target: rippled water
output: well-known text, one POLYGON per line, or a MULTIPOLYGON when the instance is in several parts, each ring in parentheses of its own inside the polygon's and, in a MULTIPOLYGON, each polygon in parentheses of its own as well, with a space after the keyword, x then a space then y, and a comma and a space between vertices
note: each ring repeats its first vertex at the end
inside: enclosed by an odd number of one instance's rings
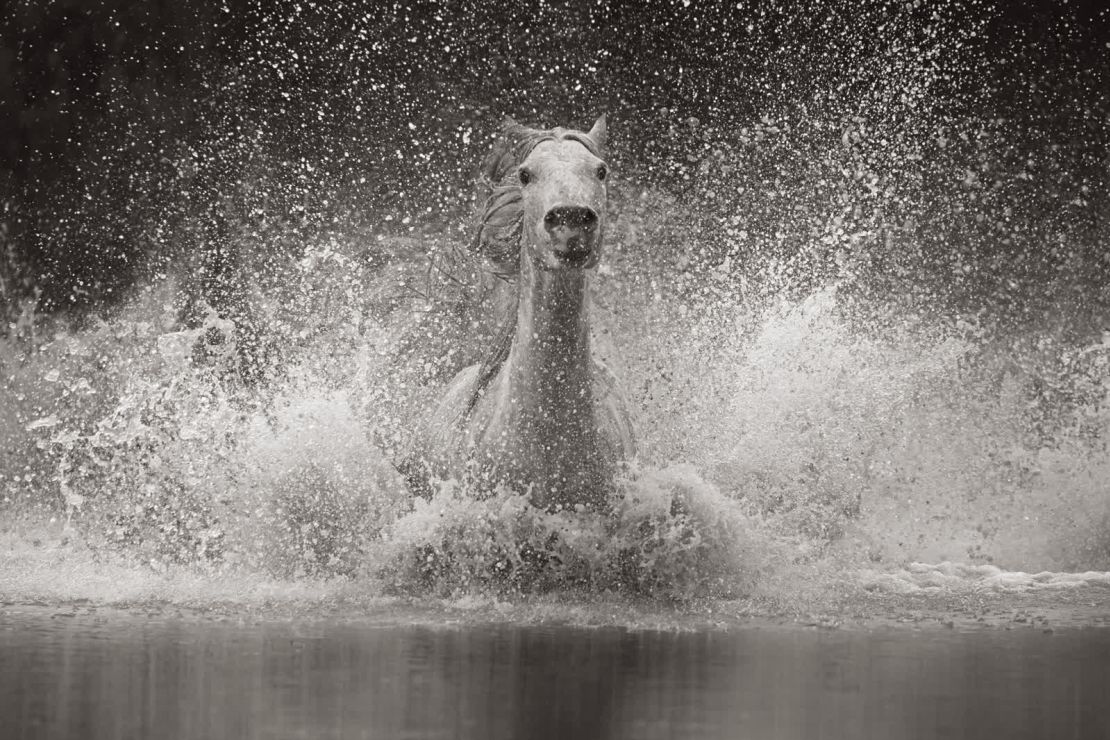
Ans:
POLYGON ((208 621, 125 614, 9 608, 0 613, 0 712, 12 738, 286 738, 364 737, 369 738, 887 738, 1104 738, 1110 733, 1110 630, 958 632, 834 631, 768 627, 692 633, 508 626, 387 626, 343 621, 299 622, 208 621))

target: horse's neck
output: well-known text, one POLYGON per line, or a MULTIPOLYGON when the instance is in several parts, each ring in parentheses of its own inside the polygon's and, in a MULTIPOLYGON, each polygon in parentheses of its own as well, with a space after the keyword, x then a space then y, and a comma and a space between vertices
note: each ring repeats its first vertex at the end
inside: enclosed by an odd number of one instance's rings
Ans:
POLYGON ((545 271, 534 268, 525 257, 521 272, 516 333, 507 363, 510 394, 524 416, 539 416, 539 421, 585 423, 592 412, 590 341, 587 302, 587 278, 583 271, 545 271))

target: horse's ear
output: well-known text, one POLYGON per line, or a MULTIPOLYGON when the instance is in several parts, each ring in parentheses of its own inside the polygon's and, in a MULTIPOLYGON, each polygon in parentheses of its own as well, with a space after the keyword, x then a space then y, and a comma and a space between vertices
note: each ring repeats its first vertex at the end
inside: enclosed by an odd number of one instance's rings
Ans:
POLYGON ((587 135, 597 145, 599 149, 604 149, 606 145, 607 131, 606 118, 606 114, 603 113, 595 122, 593 126, 587 135))

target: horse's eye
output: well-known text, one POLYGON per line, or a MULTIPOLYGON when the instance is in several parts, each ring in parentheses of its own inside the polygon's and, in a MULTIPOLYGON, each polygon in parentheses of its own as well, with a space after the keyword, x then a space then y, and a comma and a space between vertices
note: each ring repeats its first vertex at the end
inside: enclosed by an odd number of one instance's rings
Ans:
POLYGON ((524 168, 520 168, 518 175, 519 180, 522 185, 528 185, 532 179, 532 175, 530 171, 524 168))
POLYGON ((604 165, 599 165, 597 169, 597 175, 598 179, 603 181, 607 178, 608 172, 608 168, 604 165))

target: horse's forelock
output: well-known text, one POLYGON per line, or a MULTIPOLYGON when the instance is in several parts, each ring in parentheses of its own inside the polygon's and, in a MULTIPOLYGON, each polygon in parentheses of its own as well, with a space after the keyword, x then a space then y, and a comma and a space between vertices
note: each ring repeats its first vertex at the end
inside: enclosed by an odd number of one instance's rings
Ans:
POLYGON ((571 140, 581 144, 593 155, 600 158, 604 158, 604 154, 599 144, 588 135, 582 132, 573 130, 564 132, 561 138, 567 140, 571 140))

